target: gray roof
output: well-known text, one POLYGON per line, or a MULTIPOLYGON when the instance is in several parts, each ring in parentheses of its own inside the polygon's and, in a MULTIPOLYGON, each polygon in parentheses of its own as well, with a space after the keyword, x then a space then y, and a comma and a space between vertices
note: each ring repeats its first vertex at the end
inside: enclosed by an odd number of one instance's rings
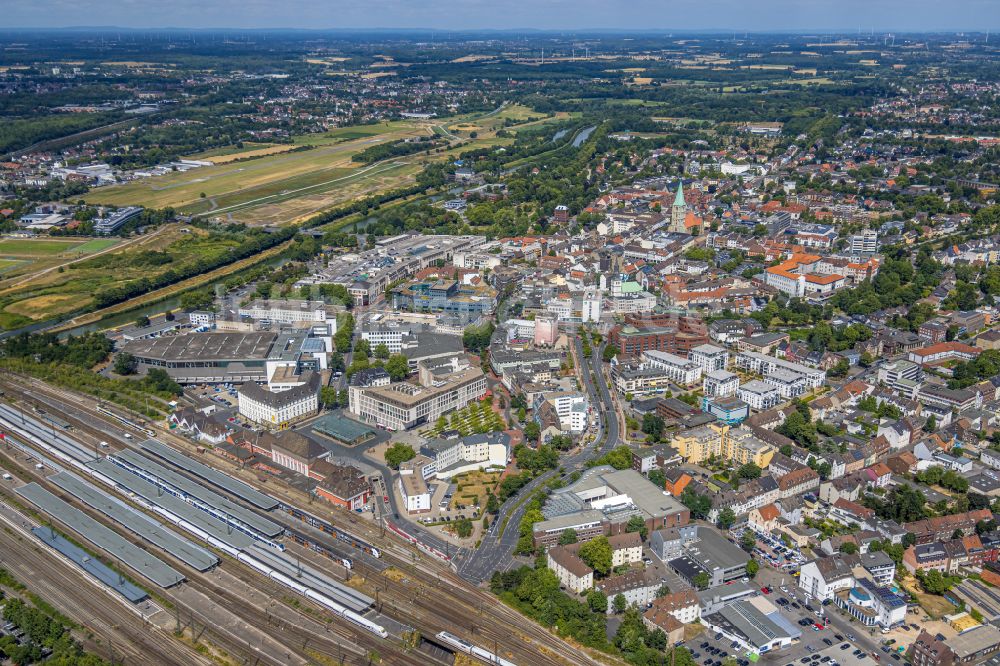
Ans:
POLYGON ((746 601, 737 601, 708 616, 708 621, 715 625, 725 627, 728 631, 744 636, 753 646, 764 646, 784 636, 795 638, 801 635, 799 631, 786 623, 782 626, 760 611, 750 603, 746 601))
POLYGON ((222 360, 265 359, 278 336, 274 333, 262 332, 251 333, 195 333, 187 335, 162 337, 128 342, 122 346, 123 350, 139 357, 160 359, 176 361, 181 360, 222 360))
POLYGON ((253 538, 237 530, 228 529, 225 524, 181 499, 167 493, 160 492, 156 486, 116 465, 106 457, 86 463, 88 467, 111 479, 120 487, 136 495, 149 503, 164 509, 182 518, 187 522, 208 533, 215 538, 238 550, 248 548, 255 543, 253 538))
POLYGON ((39 526, 32 529, 32 533, 45 543, 71 560, 82 569, 133 603, 138 603, 148 598, 149 594, 143 589, 135 585, 76 545, 50 527, 39 526))
POLYGON ((185 577, 158 558, 135 545, 81 511, 68 504, 36 483, 33 482, 16 489, 16 493, 28 500, 113 558, 120 561, 148 580, 161 587, 167 588, 183 581, 185 577))
POLYGON ((108 458, 116 461, 128 468, 138 468, 148 475, 159 479, 160 483, 176 489, 183 493, 186 497, 193 498, 207 506, 225 514, 230 520, 234 520, 254 529, 269 537, 275 537, 283 533, 283 528, 251 511, 224 498, 213 491, 131 450, 121 450, 108 458))
POLYGON ((956 661, 962 661, 982 651, 1000 644, 1000 629, 992 625, 987 624, 971 629, 945 641, 945 644, 956 654, 956 661))
POLYGON ((724 537, 721 533, 711 527, 699 526, 698 531, 698 540, 687 547, 685 553, 707 571, 712 571, 718 569, 730 569, 746 565, 750 558, 747 553, 724 537))
POLYGON ((206 550, 178 536, 158 522, 142 514, 120 501, 100 491, 69 473, 63 472, 48 477, 51 481, 89 506, 110 518, 159 548, 199 571, 205 571, 218 564, 219 558, 206 550))
POLYGON ((267 511, 277 508, 279 502, 273 498, 256 490, 247 484, 237 479, 216 469, 203 464, 153 439, 149 439, 141 443, 141 449, 167 461, 173 465, 189 472, 257 507, 267 511))
POLYGON ((275 409, 279 409, 284 406, 299 402, 308 397, 318 393, 320 383, 318 374, 311 372, 303 373, 304 383, 286 390, 275 392, 270 391, 265 387, 252 382, 244 383, 239 390, 239 394, 249 399, 275 409))

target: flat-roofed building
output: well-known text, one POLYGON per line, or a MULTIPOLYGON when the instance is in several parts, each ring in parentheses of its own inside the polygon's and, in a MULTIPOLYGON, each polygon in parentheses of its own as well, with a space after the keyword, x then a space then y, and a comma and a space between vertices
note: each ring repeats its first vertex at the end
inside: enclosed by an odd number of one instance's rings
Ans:
POLYGON ((710 397, 728 397, 735 396, 739 388, 739 378, 736 374, 723 369, 709 371, 705 374, 703 381, 703 391, 705 396, 710 397))
POLYGON ((778 405, 781 401, 781 396, 777 387, 771 384, 758 380, 753 380, 740 386, 737 390, 737 395, 741 400, 745 402, 755 411, 765 411, 778 405))
POLYGON ((703 344, 695 347, 690 350, 688 354, 689 359, 701 366, 704 374, 708 374, 717 371, 725 371, 729 362, 729 352, 724 348, 709 344, 703 344))
POLYGON ((327 323, 332 327, 331 334, 336 333, 336 315, 324 301, 318 301, 291 299, 256 299, 247 305, 239 308, 239 315, 258 321, 268 321, 274 324, 318 323, 327 323))
POLYGON ((406 381, 383 386, 362 387, 350 386, 349 391, 350 412, 363 421, 376 424, 391 430, 403 430, 427 423, 433 423, 439 416, 463 407, 472 401, 483 397, 487 389, 486 378, 479 367, 471 366, 465 357, 452 357, 443 361, 421 362, 418 383, 406 381))
POLYGON ((121 346, 121 350, 134 356, 140 371, 161 367, 178 383, 267 382, 269 377, 266 361, 279 336, 275 333, 265 332, 239 333, 217 333, 207 332, 130 341, 121 346))
POLYGON ((684 386, 690 386, 696 383, 702 376, 702 366, 692 360, 667 352, 652 350, 642 353, 642 361, 646 366, 662 370, 670 380, 684 386))

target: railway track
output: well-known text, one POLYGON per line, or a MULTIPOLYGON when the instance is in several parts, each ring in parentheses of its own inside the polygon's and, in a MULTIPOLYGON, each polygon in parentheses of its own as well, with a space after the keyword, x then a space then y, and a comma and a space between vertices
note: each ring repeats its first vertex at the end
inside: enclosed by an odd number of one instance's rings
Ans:
MULTIPOLYGON (((426 655, 415 657, 392 641, 381 640, 363 631, 356 631, 349 625, 340 625, 334 615, 325 623, 318 619, 328 615, 323 609, 297 597, 288 589, 266 578, 238 568, 239 574, 227 567, 218 567, 207 573, 198 572, 166 553, 167 559, 187 577, 188 585, 157 592, 177 608, 186 608, 184 613, 178 612, 178 629, 193 623, 199 636, 207 632, 214 644, 234 655, 243 655, 246 663, 305 664, 314 662, 308 650, 345 664, 367 664, 371 653, 392 657, 393 663, 417 666, 429 663, 426 655), (231 619, 223 622, 217 614, 214 618, 201 609, 208 605, 227 612, 231 619), (260 627, 274 627, 273 632, 258 632, 258 637, 245 638, 260 627), (234 594, 232 590, 247 586, 245 595, 234 594), (272 637, 271 633, 281 636, 280 642, 272 637), (189 591, 196 590, 200 597, 189 591)), ((37 482, 100 522, 107 522, 106 517, 48 481, 47 477, 23 459, 16 461, 21 467, 19 476, 37 482)), ((148 544, 113 521, 110 527, 134 544, 149 551, 148 544)))
MULTIPOLYGON (((380 564, 390 564, 411 582, 402 584, 383 578, 373 560, 361 556, 335 537, 308 526, 280 510, 260 513, 282 525, 290 534, 292 542, 302 543, 303 537, 352 559, 355 572, 372 581, 383 580, 379 603, 392 608, 393 617, 420 630, 422 635, 431 636, 442 630, 462 633, 463 637, 490 650, 496 645, 500 653, 510 656, 517 664, 603 664, 503 604, 494 597, 462 580, 444 563, 397 540, 383 536, 377 526, 343 515, 341 511, 307 508, 337 527, 346 530, 379 547, 382 557, 380 564)), ((22 382, 4 381, 24 398, 50 404, 52 392, 56 392, 58 403, 68 399, 73 404, 61 414, 97 450, 98 442, 108 440, 113 448, 128 448, 122 440, 109 440, 109 433, 124 431, 119 427, 105 422, 83 398, 60 390, 55 391, 28 378, 29 389, 25 392, 22 382)), ((294 501, 293 493, 285 489, 264 487, 254 478, 241 479, 262 491, 299 506, 307 506, 307 501, 294 501)), ((164 437, 178 444, 190 454, 195 445, 168 432, 164 437)), ((348 633, 342 637, 353 640, 359 637, 348 633)), ((304 550, 306 559, 314 556, 310 550, 304 550)))

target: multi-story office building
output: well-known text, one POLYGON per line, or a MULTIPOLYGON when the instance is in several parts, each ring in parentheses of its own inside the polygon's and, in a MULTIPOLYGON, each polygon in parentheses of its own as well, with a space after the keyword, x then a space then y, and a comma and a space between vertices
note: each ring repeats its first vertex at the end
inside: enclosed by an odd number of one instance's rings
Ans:
POLYGON ((320 384, 319 374, 309 372, 303 383, 285 390, 273 392, 255 382, 248 382, 242 385, 238 393, 238 410, 240 415, 256 423, 273 427, 282 427, 316 414, 319 406, 318 399, 320 384))
POLYGON ((245 306, 240 308, 238 312, 241 317, 247 317, 256 321, 266 321, 272 324, 324 323, 329 323, 331 327, 330 334, 336 334, 336 317, 328 305, 321 301, 278 299, 258 299, 245 306))
POLYGON ((735 364, 738 368, 763 375, 766 378, 780 369, 802 377, 806 390, 822 387, 826 374, 824 370, 807 366, 751 351, 739 352, 735 358, 735 364))
POLYGON ((403 430, 427 423, 433 423, 439 416, 463 407, 471 401, 481 399, 487 391, 486 378, 477 366, 472 366, 466 358, 457 356, 449 359, 419 363, 418 383, 406 381, 384 386, 361 387, 352 385, 349 389, 350 412, 367 423, 374 423, 391 430, 403 430))

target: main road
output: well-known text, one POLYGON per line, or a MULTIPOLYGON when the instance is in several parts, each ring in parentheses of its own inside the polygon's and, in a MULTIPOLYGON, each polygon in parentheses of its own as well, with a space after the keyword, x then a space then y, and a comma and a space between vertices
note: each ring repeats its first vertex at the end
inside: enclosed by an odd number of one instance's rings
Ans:
MULTIPOLYGON (((456 557, 459 575, 471 582, 481 584, 489 578, 494 571, 505 569, 513 560, 514 552, 519 536, 519 524, 526 511, 531 494, 543 486, 557 474, 558 470, 550 470, 533 479, 514 496, 505 501, 489 529, 483 536, 479 548, 473 551, 465 551, 456 557)), ((595 447, 582 446, 578 452, 561 459, 562 477, 582 468, 594 455, 602 455, 616 446, 619 440, 619 425, 612 398, 603 379, 601 364, 603 345, 593 350, 591 357, 584 357, 580 337, 574 337, 573 341, 581 377, 592 404, 598 407, 600 417, 595 447), (595 375, 599 380, 596 386, 593 380, 595 375)))

